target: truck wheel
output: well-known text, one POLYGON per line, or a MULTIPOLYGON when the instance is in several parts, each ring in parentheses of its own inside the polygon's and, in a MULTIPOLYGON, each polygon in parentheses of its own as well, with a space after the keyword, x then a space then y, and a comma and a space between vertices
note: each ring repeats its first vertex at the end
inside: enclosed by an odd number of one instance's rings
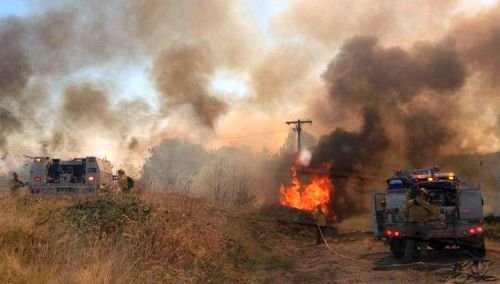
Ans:
POLYGON ((481 235, 477 235, 462 239, 460 247, 468 251, 473 257, 477 257, 481 258, 485 257, 486 253, 485 246, 484 236, 482 233, 481 235))
POLYGON ((395 258, 401 258, 404 256, 405 242, 404 240, 396 239, 391 239, 389 243, 390 247, 392 253, 395 258))

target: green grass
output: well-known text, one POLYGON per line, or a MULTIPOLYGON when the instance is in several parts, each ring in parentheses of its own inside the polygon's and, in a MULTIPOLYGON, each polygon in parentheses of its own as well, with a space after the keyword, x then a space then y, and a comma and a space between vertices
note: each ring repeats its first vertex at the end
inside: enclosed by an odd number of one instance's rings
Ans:
POLYGON ((288 270, 293 269, 296 265, 296 259, 287 256, 277 255, 267 253, 263 253, 256 258, 256 265, 261 268, 273 270, 274 269, 283 269, 288 270))

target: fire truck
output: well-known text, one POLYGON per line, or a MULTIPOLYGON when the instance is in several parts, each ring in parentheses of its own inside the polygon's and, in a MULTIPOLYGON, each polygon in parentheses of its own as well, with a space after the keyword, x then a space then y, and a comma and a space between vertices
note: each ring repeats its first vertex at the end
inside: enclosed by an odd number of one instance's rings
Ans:
POLYGON ((33 161, 30 169, 29 180, 29 188, 32 194, 76 193, 97 193, 100 188, 105 187, 114 188, 114 177, 112 169, 113 167, 109 161, 94 157, 74 158, 68 160, 54 159, 47 157, 32 157, 33 161))
POLYGON ((457 246, 467 250, 474 256, 481 257, 485 256, 483 205, 483 200, 479 188, 462 182, 453 172, 441 173, 438 167, 431 168, 400 170, 387 180, 387 187, 384 193, 374 193, 372 203, 372 219, 374 235, 385 239, 389 246, 393 255, 398 258, 404 255, 405 242, 408 237, 408 223, 404 213, 407 201, 415 197, 419 188, 424 188, 428 190, 428 200, 434 210, 430 220, 422 225, 423 234, 419 237, 429 241, 429 246, 436 250, 441 250, 447 247, 457 246))

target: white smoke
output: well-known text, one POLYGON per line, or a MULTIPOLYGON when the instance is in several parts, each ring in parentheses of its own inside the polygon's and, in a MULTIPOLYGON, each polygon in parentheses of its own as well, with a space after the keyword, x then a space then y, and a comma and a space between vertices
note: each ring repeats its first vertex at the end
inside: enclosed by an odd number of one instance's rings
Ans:
POLYGON ((309 166, 311 161, 312 155, 311 151, 310 151, 307 149, 302 149, 299 154, 299 158, 298 159, 300 165, 303 166, 309 166))

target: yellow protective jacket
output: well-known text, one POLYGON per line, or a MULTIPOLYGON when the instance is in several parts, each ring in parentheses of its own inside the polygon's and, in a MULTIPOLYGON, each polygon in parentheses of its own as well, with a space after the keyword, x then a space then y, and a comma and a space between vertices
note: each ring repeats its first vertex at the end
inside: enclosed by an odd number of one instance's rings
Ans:
POLYGON ((24 186, 24 184, 21 180, 11 179, 9 183, 9 186, 12 193, 18 192, 17 191, 18 189, 24 186))
POLYGON ((119 186, 122 191, 128 191, 128 176, 124 174, 124 175, 119 176, 118 181, 119 186))
POLYGON ((430 203, 420 197, 418 197, 408 201, 404 212, 409 222, 424 222, 429 221, 433 213, 433 209, 430 203))
POLYGON ((315 223, 319 226, 326 226, 326 217, 322 210, 319 209, 315 211, 313 215, 315 223))

